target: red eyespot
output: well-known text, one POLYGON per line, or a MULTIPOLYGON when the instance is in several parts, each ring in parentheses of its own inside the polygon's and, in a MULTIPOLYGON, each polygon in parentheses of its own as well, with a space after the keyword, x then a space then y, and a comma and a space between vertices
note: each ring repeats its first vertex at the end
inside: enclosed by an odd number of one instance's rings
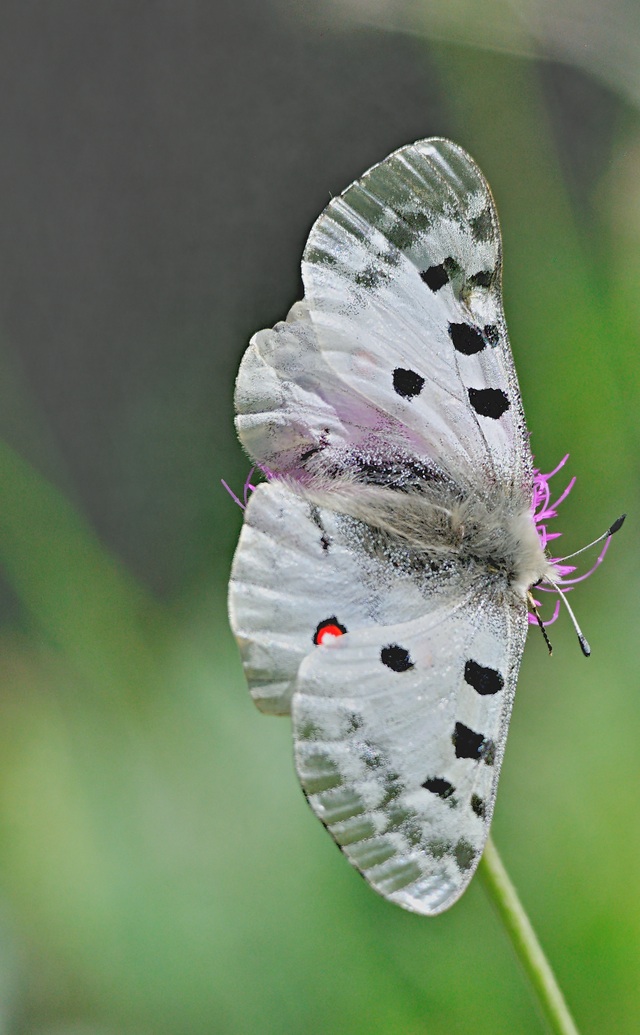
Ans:
POLYGON ((314 644, 321 645, 324 641, 334 637, 338 637, 345 634, 347 630, 345 626, 338 622, 336 615, 322 621, 318 626, 314 635, 313 640, 314 644))

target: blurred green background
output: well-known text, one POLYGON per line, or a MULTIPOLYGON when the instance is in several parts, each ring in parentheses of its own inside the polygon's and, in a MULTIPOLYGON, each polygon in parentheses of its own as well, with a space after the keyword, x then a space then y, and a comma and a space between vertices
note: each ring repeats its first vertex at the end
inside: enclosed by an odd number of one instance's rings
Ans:
POLYGON ((233 1, 6 0, 0 13, 0 346, 0 1035, 307 1035, 311 1033, 538 1033, 544 1030, 524 977, 479 882, 444 916, 425 921, 384 902, 347 866, 305 804, 293 772, 289 721, 263 718, 251 705, 226 619, 226 580, 242 517, 218 481, 241 488, 248 468, 232 429, 234 372, 251 333, 280 319, 300 293, 299 262, 308 228, 331 196, 399 145, 432 134, 448 135, 472 152, 492 185, 503 225, 506 311, 537 462, 547 471, 568 451, 578 482, 559 523, 568 552, 593 538, 624 509, 631 515, 600 571, 571 597, 594 654, 585 662, 565 616, 552 628, 553 659, 533 632, 524 659, 493 832, 583 1033, 636 1033, 640 1022, 640 703, 637 654, 640 389, 640 16, 633 4, 511 3, 233 1))

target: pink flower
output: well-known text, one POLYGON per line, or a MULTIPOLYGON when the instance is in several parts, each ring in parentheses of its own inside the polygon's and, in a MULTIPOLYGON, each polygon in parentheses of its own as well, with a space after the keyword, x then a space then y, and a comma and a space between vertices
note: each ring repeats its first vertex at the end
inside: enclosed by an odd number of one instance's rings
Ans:
MULTIPOLYGON (((621 526, 624 519, 624 515, 610 527, 605 535, 575 553, 563 558, 550 558, 558 573, 559 577, 553 586, 539 585, 535 588, 545 592, 570 591, 576 584, 589 577, 601 563, 607 551, 612 536, 621 526), (564 562, 605 538, 604 545, 594 564, 585 574, 576 577, 568 578, 577 568, 564 562)), ((536 468, 534 472, 534 487, 532 505, 532 514, 542 547, 546 550, 550 541, 560 538, 561 532, 548 532, 547 522, 557 517, 557 508, 567 498, 575 483, 575 477, 571 478, 567 485, 555 501, 551 502, 552 495, 549 482, 564 466, 569 457, 567 453, 552 472, 544 474, 536 468)), ((546 626, 551 624, 557 619, 561 600, 557 600, 552 618, 542 623, 546 626)), ((538 618, 533 614, 529 613, 529 624, 538 624, 538 618)), ((537 608, 541 606, 539 600, 533 600, 537 608)))

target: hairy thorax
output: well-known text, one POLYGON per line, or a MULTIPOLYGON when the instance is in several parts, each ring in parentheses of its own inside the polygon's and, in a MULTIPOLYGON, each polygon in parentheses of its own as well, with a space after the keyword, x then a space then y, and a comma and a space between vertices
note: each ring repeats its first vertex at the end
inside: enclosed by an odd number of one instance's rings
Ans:
POLYGON ((497 489, 494 500, 467 496, 447 485, 429 483, 404 491, 364 483, 348 476, 325 480, 318 478, 303 486, 291 485, 313 504, 352 518, 383 534, 389 542, 427 560, 476 565, 491 575, 501 575, 514 593, 524 600, 531 586, 546 578, 555 580, 558 576, 554 566, 545 553, 539 539, 530 505, 524 497, 514 499, 497 489))

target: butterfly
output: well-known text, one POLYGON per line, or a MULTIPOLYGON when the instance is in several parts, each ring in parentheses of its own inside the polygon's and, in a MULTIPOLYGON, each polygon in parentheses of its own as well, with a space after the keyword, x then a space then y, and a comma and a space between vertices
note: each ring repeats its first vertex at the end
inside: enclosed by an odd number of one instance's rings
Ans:
POLYGON ((310 806, 346 856, 377 892, 410 911, 434 916, 452 905, 470 882, 487 839, 535 585, 556 586, 565 570, 549 559, 532 510, 536 476, 501 300, 501 238, 495 205, 484 177, 467 152, 448 140, 433 137, 401 148, 370 169, 329 204, 310 231, 302 262, 304 297, 280 324, 255 334, 242 360, 236 386, 237 431, 244 448, 268 478, 251 492, 230 577, 229 612, 253 698, 263 713, 291 716, 298 777, 310 806))

